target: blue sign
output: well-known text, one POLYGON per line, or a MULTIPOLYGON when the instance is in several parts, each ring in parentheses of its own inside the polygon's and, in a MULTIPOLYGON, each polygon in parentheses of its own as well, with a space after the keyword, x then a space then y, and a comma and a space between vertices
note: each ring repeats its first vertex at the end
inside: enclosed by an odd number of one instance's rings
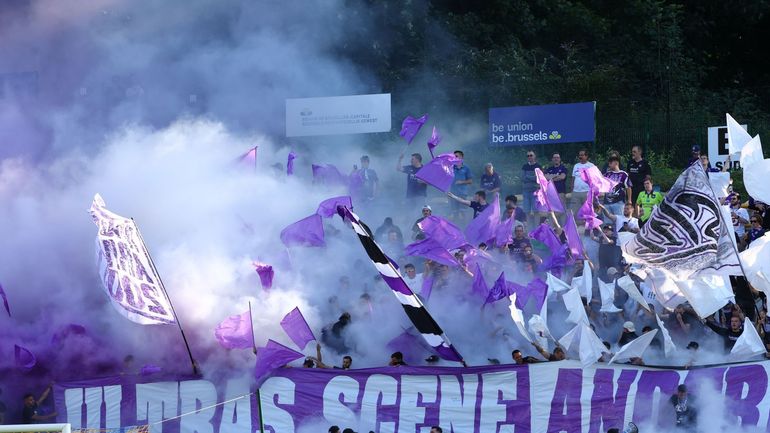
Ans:
POLYGON ((580 142, 593 142, 595 138, 595 102, 495 108, 489 108, 489 146, 517 146, 539 144, 546 144, 580 142))

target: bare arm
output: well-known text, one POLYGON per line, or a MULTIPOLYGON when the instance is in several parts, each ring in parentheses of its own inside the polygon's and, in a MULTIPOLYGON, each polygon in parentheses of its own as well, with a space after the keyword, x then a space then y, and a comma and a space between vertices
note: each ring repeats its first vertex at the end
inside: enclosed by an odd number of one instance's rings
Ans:
POLYGON ((546 360, 550 359, 551 355, 548 351, 543 348, 538 344, 536 342, 532 342, 532 344, 536 349, 546 360))
POLYGON ((44 391, 40 396, 37 401, 38 404, 42 404, 46 399, 49 395, 52 387, 52 382, 44 391))
POLYGON ((402 162, 405 154, 401 153, 398 158, 396 169, 397 172, 403 172, 402 167, 402 162))
POLYGON ((451 198, 467 206, 470 206, 471 202, 471 201, 464 199, 461 198, 450 192, 448 192, 447 195, 451 198))

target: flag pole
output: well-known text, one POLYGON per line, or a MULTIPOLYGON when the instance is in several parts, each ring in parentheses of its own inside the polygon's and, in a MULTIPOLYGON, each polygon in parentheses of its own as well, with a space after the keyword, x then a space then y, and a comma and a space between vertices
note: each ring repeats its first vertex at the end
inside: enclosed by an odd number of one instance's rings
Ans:
POLYGON ((261 397, 260 388, 258 388, 256 392, 257 402, 259 420, 259 424, 260 432, 264 433, 264 428, 263 415, 261 401, 261 397))
POLYGON ((251 331, 252 335, 253 351, 256 356, 257 350, 257 346, 256 346, 254 330, 253 321, 253 317, 252 312, 251 303, 249 300, 248 304, 249 308, 249 312, 251 331))
POLYGON ((145 251, 145 255, 150 265, 158 278, 161 289, 168 300, 171 310, 179 329, 192 366, 194 375, 199 376, 199 371, 193 356, 187 339, 178 317, 176 313, 172 302, 166 290, 165 286, 152 258, 149 254, 149 251, 141 233, 134 219, 132 217, 131 220, 141 241, 145 251))
POLYGON ((258 145, 255 145, 254 150, 254 172, 257 173, 257 153, 258 145))

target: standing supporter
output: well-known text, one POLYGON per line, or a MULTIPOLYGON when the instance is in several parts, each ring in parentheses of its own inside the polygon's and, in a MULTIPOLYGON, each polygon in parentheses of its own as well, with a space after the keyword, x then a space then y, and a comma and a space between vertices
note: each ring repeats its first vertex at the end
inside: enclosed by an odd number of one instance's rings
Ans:
POLYGON ((531 343, 540 354, 548 361, 560 361, 566 359, 566 355, 562 347, 558 346, 554 349, 553 353, 550 353, 542 347, 536 342, 531 343))
POLYGON ((730 323, 729 328, 725 328, 718 326, 715 322, 714 316, 712 315, 706 320, 706 325, 723 338, 725 352, 729 352, 733 347, 740 336, 743 332, 743 327, 739 316, 732 316, 730 319, 730 323))
POLYGON ((647 222, 654 208, 661 204, 664 200, 664 195, 660 192, 653 190, 653 182, 651 178, 646 178, 643 183, 644 191, 640 193, 636 200, 637 213, 641 227, 647 222))
POLYGON ((450 198, 457 202, 469 207, 473 210, 473 218, 477 217, 479 213, 483 212, 489 205, 486 200, 486 195, 485 191, 481 190, 475 193, 473 200, 467 200, 463 198, 459 197, 451 192, 447 194, 450 198))
POLYGON ((763 227, 763 220, 759 213, 755 213, 754 215, 750 217, 751 229, 746 232, 745 239, 745 244, 747 247, 754 241, 761 237, 765 235, 765 230, 763 227))
POLYGON ((587 169, 596 166, 588 160, 589 156, 587 149, 581 149, 578 153, 578 162, 573 166, 572 173, 572 188, 570 202, 570 208, 576 215, 585 201, 589 190, 588 184, 581 179, 580 172, 581 169, 587 169))
POLYGON ((523 225, 520 224, 515 226, 514 232, 514 236, 512 242, 508 245, 509 253, 514 259, 518 260, 522 257, 524 253, 524 249, 527 247, 531 248, 531 243, 529 239, 525 233, 523 225))
POLYGON ((522 208, 517 206, 518 198, 514 195, 509 195, 505 197, 505 202, 506 210, 512 210, 512 214, 514 218, 514 220, 523 224, 526 224, 527 220, 527 214, 522 208))
POLYGON ((390 357, 389 366, 405 366, 407 365, 404 361, 403 357, 403 353, 399 351, 400 352, 394 352, 390 357))
POLYGON ((424 275, 421 273, 417 273, 415 265, 411 263, 407 263, 404 267, 405 273, 404 280, 411 289, 416 293, 421 289, 424 275))
POLYGON ((632 199, 636 199, 643 190, 643 182, 645 178, 652 175, 650 165, 643 157, 641 146, 637 145, 632 147, 631 154, 631 159, 627 164, 626 171, 628 174, 631 184, 632 191, 631 195, 632 199))
POLYGON ((729 207, 733 226, 737 244, 742 251, 744 244, 744 238, 746 231, 745 227, 749 222, 750 217, 747 210, 742 207, 741 203, 740 194, 736 193, 732 196, 729 207))
POLYGON ((603 214, 613 223, 616 234, 620 232, 638 233, 640 228, 638 219, 633 216, 634 206, 630 203, 625 203, 622 215, 614 215, 607 210, 603 205, 598 205, 603 214))
POLYGON ((39 413, 39 405, 45 401, 51 392, 52 386, 50 383, 37 400, 36 400, 33 394, 26 394, 23 398, 22 423, 25 424, 37 424, 56 417, 58 413, 54 412, 46 415, 39 413))
MULTIPOLYGON (((685 167, 685 169, 691 166, 692 164, 701 159, 701 149, 699 145, 696 144, 692 146, 691 151, 691 157, 685 167)), ((708 167, 709 169, 710 167, 710 163, 708 167)))
POLYGON ((707 174, 710 173, 714 173, 726 171, 727 171, 728 164, 724 164, 722 169, 716 168, 711 166, 708 155, 701 155, 700 158, 701 163, 703 167, 707 174))
POLYGON ((425 239, 425 235, 422 230, 419 226, 419 223, 428 217, 432 215, 432 208, 427 204, 423 206, 422 211, 422 216, 415 221, 412 227, 412 240, 420 240, 425 239))
POLYGON ((598 253, 599 271, 599 277, 604 277, 607 270, 611 268, 616 268, 620 267, 622 258, 622 251, 617 241, 617 236, 613 225, 606 224, 601 227, 602 233, 602 237, 597 237, 592 230, 590 235, 591 239, 599 243, 598 253))
POLYGON ((500 192, 501 185, 501 181, 498 173, 494 172, 494 167, 492 163, 486 163, 484 171, 480 179, 480 186, 487 194, 498 193, 500 192))
POLYGON ((673 313, 669 315, 665 322, 665 326, 668 330, 675 344, 681 347, 696 336, 700 334, 700 321, 696 314, 686 308, 684 304, 680 304, 675 308, 673 313))
MULTIPOLYGON (((463 164, 464 154, 461 150, 456 150, 454 154, 458 161, 453 167, 454 173, 454 178, 453 183, 450 189, 451 193, 464 200, 468 198, 468 189, 470 184, 472 184, 472 175, 470 169, 463 164)), ((452 202, 452 210, 451 214, 456 218, 462 215, 462 209, 457 202, 452 202)))
POLYGON ((391 217, 385 217, 383 224, 376 229, 374 235, 376 241, 381 242, 386 240, 389 235, 390 231, 396 231, 399 240, 403 243, 403 236, 401 231, 399 227, 394 224, 391 217))
POLYGON ((755 325, 758 333, 762 339, 765 346, 768 351, 770 351, 770 320, 768 320, 768 313, 766 308, 762 308, 759 312, 755 325))
POLYGON ((367 201, 373 200, 377 194, 379 180, 376 171, 368 167, 370 163, 369 156, 365 155, 360 158, 361 166, 360 170, 355 164, 353 167, 353 172, 351 173, 351 177, 357 177, 361 181, 355 188, 351 185, 351 194, 357 199, 367 201))
POLYGON ((613 154, 608 161, 608 169, 604 174, 605 177, 617 183, 611 192, 607 192, 604 196, 604 205, 611 214, 620 216, 623 215, 623 208, 625 204, 632 202, 631 191, 631 185, 628 174, 619 168, 620 161, 618 157, 613 154))
POLYGON ((412 206, 416 201, 427 197, 427 184, 420 180, 415 175, 422 167, 422 156, 418 153, 413 153, 411 156, 410 165, 401 166, 404 155, 402 152, 399 156, 396 169, 400 172, 407 173, 406 197, 412 206))
POLYGON ((621 334, 618 341, 618 345, 622 347, 626 344, 638 338, 638 333, 637 335, 635 331, 635 327, 634 323, 630 321, 626 321, 623 325, 623 330, 622 328, 621 334))
POLYGON ((561 160, 560 153, 554 152, 552 155, 552 165, 545 170, 545 175, 546 179, 553 181, 555 188, 559 195, 560 199, 563 204, 566 203, 566 187, 567 169, 561 160))
POLYGON ((537 162, 535 152, 531 150, 527 152, 527 162, 522 166, 521 173, 521 187, 523 199, 522 202, 522 208, 530 220, 534 220, 535 202, 534 193, 538 190, 539 186, 534 170, 541 167, 537 162))
POLYGON ((677 393, 671 396, 670 401, 675 411, 675 420, 676 426, 682 429, 689 430, 693 429, 695 427, 697 418, 697 413, 693 405, 695 399, 690 394, 689 396, 687 388, 683 383, 677 387, 677 393))

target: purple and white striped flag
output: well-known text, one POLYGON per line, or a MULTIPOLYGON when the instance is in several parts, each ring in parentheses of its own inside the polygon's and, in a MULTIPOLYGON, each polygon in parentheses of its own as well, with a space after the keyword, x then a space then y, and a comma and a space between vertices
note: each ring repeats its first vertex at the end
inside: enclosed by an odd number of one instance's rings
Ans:
POLYGON ((463 362, 463 358, 451 343, 441 328, 415 294, 403 279, 396 267, 388 258, 374 240, 371 230, 350 209, 340 206, 337 211, 343 219, 351 224, 367 254, 404 309, 406 314, 426 341, 436 352, 442 358, 450 361, 463 362))

